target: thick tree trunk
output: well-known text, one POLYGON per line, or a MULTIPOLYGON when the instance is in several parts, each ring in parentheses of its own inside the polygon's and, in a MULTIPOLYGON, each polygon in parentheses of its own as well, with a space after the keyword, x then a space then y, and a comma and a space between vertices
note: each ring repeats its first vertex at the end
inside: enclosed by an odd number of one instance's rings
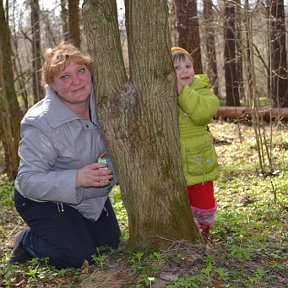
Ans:
POLYGON ((126 20, 128 40, 129 56, 130 80, 127 79, 122 54, 118 26, 116 0, 95 0, 84 2, 83 9, 89 46, 95 59, 94 66, 97 99, 96 103, 99 120, 102 127, 108 148, 116 167, 124 203, 128 213, 129 229, 129 246, 138 247, 150 240, 155 248, 165 248, 168 244, 167 239, 178 239, 195 240, 200 237, 193 220, 185 186, 180 159, 180 153, 177 122, 177 111, 175 77, 170 57, 170 36, 168 32, 168 10, 166 0, 153 0, 149 1, 135 0, 125 2, 126 20))

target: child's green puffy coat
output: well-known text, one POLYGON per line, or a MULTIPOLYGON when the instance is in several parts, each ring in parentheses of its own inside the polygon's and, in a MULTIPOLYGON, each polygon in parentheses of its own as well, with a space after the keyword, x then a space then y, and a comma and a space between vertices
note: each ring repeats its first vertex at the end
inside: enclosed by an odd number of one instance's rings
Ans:
POLYGON ((213 117, 217 112, 219 105, 219 100, 211 89, 208 77, 207 75, 199 74, 201 75, 196 75, 193 81, 189 86, 185 86, 178 97, 178 110, 181 151, 182 163, 184 170, 184 175, 188 186, 209 181, 212 181, 217 179, 219 175, 218 165, 216 152, 213 143, 213 138, 207 126, 211 121, 213 117))

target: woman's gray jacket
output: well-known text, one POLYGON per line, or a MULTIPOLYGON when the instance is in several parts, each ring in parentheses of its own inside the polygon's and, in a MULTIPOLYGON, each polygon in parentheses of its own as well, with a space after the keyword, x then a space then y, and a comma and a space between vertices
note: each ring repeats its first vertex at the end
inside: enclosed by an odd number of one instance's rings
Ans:
MULTIPOLYGON (((98 157, 106 150, 101 131, 97 122, 94 97, 92 92, 90 96, 90 105, 91 121, 86 119, 82 119, 72 111, 62 102, 54 91, 48 87, 46 97, 29 109, 21 122, 21 140, 19 146, 19 152, 20 162, 18 174, 16 178, 15 185, 16 190, 23 196, 35 201, 49 201, 57 203, 65 203, 77 209, 84 217, 95 220, 99 218, 110 191, 115 183, 115 174, 109 185, 102 187, 87 187, 89 188, 80 187, 76 189, 76 183, 77 171, 81 168, 89 164, 97 162, 98 157)), ((109 159, 109 161, 109 169, 115 172, 109 159)))

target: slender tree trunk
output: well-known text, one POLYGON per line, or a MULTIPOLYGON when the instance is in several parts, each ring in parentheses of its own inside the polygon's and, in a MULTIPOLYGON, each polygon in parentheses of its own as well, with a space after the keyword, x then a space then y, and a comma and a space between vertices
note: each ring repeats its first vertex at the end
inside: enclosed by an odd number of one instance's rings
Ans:
POLYGON ((241 5, 241 1, 239 0, 234 0, 236 5, 236 10, 235 27, 236 25, 235 34, 236 55, 236 71, 237 75, 236 76, 238 87, 239 98, 241 99, 245 98, 244 92, 243 71, 243 65, 242 36, 242 17, 243 15, 241 5))
POLYGON ((68 41, 69 39, 69 35, 68 18, 69 20, 68 13, 67 4, 67 0, 61 0, 61 11, 62 29, 63 37, 65 41, 68 41))
POLYGON ((199 23, 197 11, 197 0, 175 0, 176 6, 177 23, 178 37, 178 45, 184 48, 190 52, 193 58, 194 66, 195 73, 200 74, 198 73, 203 73, 203 69, 201 55, 200 35, 199 28, 199 23))
POLYGON ((38 0, 31 0, 31 16, 32 38, 32 70, 33 84, 34 104, 43 98, 43 92, 41 84, 41 55, 40 32, 39 11, 39 5, 38 0))
POLYGON ((271 29, 272 27, 271 36, 271 41, 272 45, 271 49, 272 81, 272 94, 274 102, 274 107, 288 107, 288 74, 287 67, 286 34, 285 21, 284 0, 271 0, 271 14, 273 21, 271 21, 271 29))
POLYGON ((12 127, 11 119, 12 119, 9 109, 5 88, 4 80, 3 75, 3 71, 2 66, 3 68, 2 53, 0 49, 0 134, 1 138, 0 139, 3 144, 5 155, 6 170, 9 176, 12 178, 16 177, 18 169, 18 159, 17 150, 15 150, 15 146, 14 139, 11 127, 12 127))
POLYGON ((13 143, 7 141, 7 145, 11 145, 15 151, 18 151, 18 146, 20 138, 19 128, 20 126, 20 122, 22 117, 19 106, 15 89, 14 82, 12 58, 12 51, 11 44, 10 33, 4 12, 3 6, 3 2, 4 1, 0 0, 0 49, 2 53, 2 58, 3 62, 2 69, 5 88, 5 94, 7 98, 9 112, 9 116, 14 116, 10 120, 13 138, 13 143))
POLYGON ((79 5, 79 0, 68 0, 69 20, 69 35, 70 35, 69 39, 76 47, 80 48, 81 44, 80 29, 80 24, 79 5))
POLYGON ((240 103, 239 93, 238 86, 237 78, 236 61, 235 29, 235 9, 236 9, 234 1, 229 1, 224 2, 225 8, 224 35, 224 46, 225 44, 224 50, 225 68, 226 94, 226 106, 241 106, 240 103))
POLYGON ((213 25, 214 25, 212 10, 212 0, 204 0, 204 13, 205 23, 206 45, 207 55, 208 71, 208 75, 213 88, 214 93, 217 95, 219 94, 218 87, 219 83, 218 82, 218 77, 217 66, 216 53, 215 42, 214 29, 213 25))
POLYGON ((109 151, 115 165, 121 189, 123 200, 128 213, 129 233, 129 246, 138 247, 148 242, 152 243, 152 247, 164 248, 169 244, 166 239, 184 239, 192 241, 201 238, 194 223, 185 187, 185 183, 181 165, 177 121, 177 112, 175 74, 170 56, 170 40, 168 18, 168 9, 166 0, 152 0, 148 1, 136 0, 125 0, 126 19, 128 42, 130 79, 127 78, 122 55, 117 19, 116 0, 93 0, 84 2, 83 9, 86 24, 87 40, 95 60, 93 68, 97 95, 96 106, 99 119, 109 151))

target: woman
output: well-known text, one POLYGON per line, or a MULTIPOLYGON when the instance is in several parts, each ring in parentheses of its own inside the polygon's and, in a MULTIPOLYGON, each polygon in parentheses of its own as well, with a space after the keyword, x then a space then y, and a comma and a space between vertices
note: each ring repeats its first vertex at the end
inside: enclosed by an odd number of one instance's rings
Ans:
POLYGON ((15 193, 14 198, 16 209, 28 226, 17 235, 13 251, 10 259, 10 263, 22 263, 35 257, 42 258, 49 258, 49 263, 57 268, 75 267, 80 268, 86 258, 91 263, 91 257, 97 247, 104 246, 117 247, 119 243, 120 230, 113 210, 108 195, 116 181, 113 175, 113 167, 108 157, 108 170, 106 164, 96 163, 99 157, 106 149, 96 117, 90 66, 92 61, 91 57, 83 54, 75 47, 68 43, 62 43, 53 49, 47 49, 44 56, 45 60, 42 70, 42 80, 47 88, 45 98, 30 108, 21 123, 21 139, 19 147, 20 164, 18 173, 15 183, 15 193))

